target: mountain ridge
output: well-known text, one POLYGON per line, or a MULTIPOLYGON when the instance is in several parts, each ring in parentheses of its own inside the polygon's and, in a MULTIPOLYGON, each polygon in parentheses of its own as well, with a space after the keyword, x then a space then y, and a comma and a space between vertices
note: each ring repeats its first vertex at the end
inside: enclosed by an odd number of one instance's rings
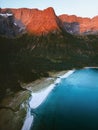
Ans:
POLYGON ((53 8, 51 7, 49 7, 43 10, 36 9, 22 8, 15 9, 13 8, 1 9, 1 13, 8 12, 12 13, 14 16, 14 22, 16 22, 19 27, 19 21, 23 24, 24 28, 22 26, 22 28, 27 30, 28 33, 36 35, 40 35, 44 34, 44 35, 52 32, 54 33, 63 31, 67 31, 68 33, 75 34, 84 34, 82 35, 91 34, 97 34, 98 32, 98 16, 92 17, 94 18, 81 17, 74 15, 69 15, 65 14, 57 16, 53 8))
POLYGON ((79 17, 75 15, 70 15, 62 14, 64 15, 60 15, 59 17, 63 23, 66 22, 71 23, 75 22, 79 23, 80 30, 80 34, 86 32, 93 32, 91 33, 98 31, 98 25, 97 20, 98 22, 98 16, 92 17, 94 18, 88 18, 86 17, 82 18, 84 17, 79 17))
MULTIPOLYGON (((59 30, 60 32, 60 29, 58 25, 58 21, 59 21, 53 9, 54 8, 49 7, 49 8, 43 10, 33 9, 22 8, 18 9, 10 9, 11 8, 7 9, 8 11, 9 9, 10 10, 15 17, 15 19, 19 20, 23 23, 27 30, 27 32, 38 35, 45 33, 52 32, 56 30, 59 30)), ((3 11, 7 11, 6 10, 6 9, 1 10, 3 11)))
MULTIPOLYGON (((18 9, 13 11, 13 10, 6 9, 8 10, 1 10, 0 17, 0 35, 4 35, 0 37, 0 80, 1 78, 0 85, 0 96, 4 96, 7 92, 8 87, 11 91, 17 91, 22 88, 21 87, 21 83, 25 83, 30 82, 42 77, 49 76, 48 73, 50 71, 67 70, 80 67, 79 68, 87 66, 98 66, 98 35, 79 35, 79 31, 80 27, 79 23, 77 21, 73 21, 73 19, 77 19, 75 15, 74 18, 69 19, 72 22, 67 22, 68 18, 66 19, 67 21, 62 22, 58 16, 57 16, 52 8, 48 8, 48 9, 42 11, 36 10, 38 9, 33 9, 33 13, 32 14, 32 10, 27 9, 23 10, 23 9, 20 10, 18 9), (29 35, 29 31, 31 31, 30 34, 35 34, 33 35, 29 35), (16 14, 14 14, 14 11, 15 11, 16 14), (50 29, 52 28, 53 30, 50 29), (45 30, 48 29, 47 31, 45 30), (19 35, 22 34, 21 36, 19 35)), ((96 23, 97 16, 92 21, 96 23)))

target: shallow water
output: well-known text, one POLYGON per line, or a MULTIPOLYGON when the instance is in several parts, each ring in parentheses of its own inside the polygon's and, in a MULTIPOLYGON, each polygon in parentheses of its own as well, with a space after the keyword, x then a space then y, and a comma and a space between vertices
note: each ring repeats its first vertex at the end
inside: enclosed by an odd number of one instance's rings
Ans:
POLYGON ((76 71, 67 78, 61 79, 61 81, 51 92, 47 97, 45 101, 38 107, 35 109, 31 109, 31 115, 34 115, 34 120, 32 124, 32 126, 30 130, 75 130, 98 130, 98 69, 93 69, 95 68, 91 69, 86 69, 78 70, 76 71))

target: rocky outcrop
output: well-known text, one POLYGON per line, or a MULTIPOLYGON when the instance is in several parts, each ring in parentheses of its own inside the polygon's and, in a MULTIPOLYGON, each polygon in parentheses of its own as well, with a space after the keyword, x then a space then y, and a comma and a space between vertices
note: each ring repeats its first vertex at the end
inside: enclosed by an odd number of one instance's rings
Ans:
POLYGON ((13 14, 14 18, 14 23, 20 28, 19 30, 23 32, 23 30, 25 30, 29 33, 37 35, 46 34, 52 32, 54 33, 59 32, 63 30, 69 32, 67 33, 76 34, 96 34, 98 31, 98 16, 95 17, 91 19, 92 18, 86 18, 78 17, 74 15, 66 15, 66 14, 58 16, 58 18, 56 15, 53 8, 51 7, 48 8, 43 10, 33 9, 22 8, 16 9, 2 9, 1 12, 5 12, 7 13, 9 12, 13 14))
MULTIPOLYGON (((32 9, 23 8, 17 9, 10 9, 13 14, 14 14, 16 21, 20 21, 25 25, 26 29, 29 33, 36 34, 36 35, 45 34, 50 32, 54 32, 58 30, 60 31, 59 22, 59 20, 54 11, 53 8, 50 7, 44 10, 32 9)), ((7 9, 3 9, 4 12, 7 9)))
POLYGON ((18 30, 19 29, 15 26, 13 21, 14 21, 12 14, 11 16, 7 16, 6 14, 2 14, 1 16, 0 14, 0 34, 2 35, 11 36, 15 36, 17 34, 18 30))
POLYGON ((14 37, 18 35, 23 33, 25 31, 22 31, 26 29, 24 28, 25 29, 22 28, 23 26, 21 22, 20 20, 20 22, 15 19, 13 14, 11 13, 0 13, 0 35, 6 36, 9 37, 14 37))
MULTIPOLYGON (((91 19, 92 18, 86 18, 78 17, 74 15, 60 15, 59 17, 60 19, 63 23, 66 28, 66 23, 70 25, 74 23, 77 23, 78 25, 78 29, 76 25, 75 28, 77 28, 78 32, 78 34, 96 34, 98 31, 98 16, 95 17, 91 19)), ((71 30, 74 35, 74 31, 72 27, 71 30)))
POLYGON ((59 24, 60 22, 59 18, 56 15, 53 9, 53 8, 50 7, 44 10, 32 9, 23 8, 17 9, 2 9, 2 12, 6 12, 6 10, 10 10, 10 11, 14 15, 15 19, 16 22, 18 26, 20 21, 21 21, 21 23, 25 26, 28 33, 36 34, 37 35, 50 33, 51 32, 60 31, 60 25, 62 24, 59 24))
POLYGON ((72 34, 96 34, 98 31, 98 16, 95 17, 91 19, 92 18, 86 18, 78 17, 74 15, 61 15, 57 17, 53 9, 53 8, 50 7, 44 10, 32 9, 23 8, 19 9, 11 9, 16 19, 20 20, 25 25, 28 32, 39 35, 41 34, 45 34, 50 32, 54 32, 58 30, 60 31, 61 28, 66 31, 72 34))
POLYGON ((35 34, 46 34, 50 32, 60 31, 59 22, 59 20, 55 14, 54 10, 51 8, 49 8, 42 11, 40 11, 38 10, 33 12, 31 21, 29 23, 27 26, 28 31, 35 34))

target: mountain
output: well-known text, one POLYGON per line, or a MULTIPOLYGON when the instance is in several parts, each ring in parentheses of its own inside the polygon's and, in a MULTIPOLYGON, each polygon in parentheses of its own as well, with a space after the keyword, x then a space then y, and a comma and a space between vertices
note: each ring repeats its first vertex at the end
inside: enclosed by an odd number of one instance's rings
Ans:
POLYGON ((70 33, 75 34, 94 34, 98 33, 98 16, 92 18, 92 19, 90 18, 86 18, 78 17, 74 15, 67 15, 63 14, 65 15, 60 15, 59 17, 60 19, 63 23, 65 30, 70 33))
POLYGON ((48 8, 44 10, 32 9, 20 8, 22 9, 2 9, 0 13, 0 102, 4 101, 4 104, 7 103, 5 107, 0 104, 1 114, 2 112, 2 108, 8 112, 6 115, 6 111, 2 113, 4 113, 1 120, 0 129, 3 130, 7 129, 9 130, 13 130, 13 129, 17 130, 21 129, 19 124, 23 124, 22 119, 20 118, 21 114, 23 118, 24 113, 23 109, 20 109, 23 101, 23 97, 19 91, 21 90, 24 94, 26 99, 26 96, 22 87, 23 83, 27 84, 43 77, 49 77, 50 72, 65 70, 69 70, 73 69, 82 68, 86 66, 98 66, 98 37, 97 33, 98 31, 97 16, 91 19, 87 18, 83 18, 75 16, 71 16, 65 15, 57 16, 52 8, 48 8), (9 109, 8 105, 7 100, 3 100, 6 96, 8 100, 12 105, 14 109, 13 109, 9 109), (18 95, 18 91, 20 94, 19 99, 22 103, 17 102, 18 106, 16 106, 16 102, 18 98, 14 98, 18 95), (8 116, 10 110, 12 110, 12 114, 9 115, 15 115, 16 118, 8 116), (13 102, 11 102, 10 97, 14 99, 15 107, 13 106, 13 102), (9 125, 12 123, 4 123, 6 122, 11 122, 15 125, 9 125), (19 109, 23 112, 20 114, 19 109), (3 121, 4 125, 1 125, 3 121), (19 117, 16 112, 20 115, 19 117), (15 109, 15 114, 13 112, 15 109))
POLYGON ((4 96, 7 92, 8 87, 12 91, 16 91, 22 88, 21 87, 20 83, 29 82, 37 79, 41 77, 49 76, 48 73, 49 71, 71 69, 79 67, 92 66, 98 66, 98 59, 97 61, 98 54, 98 48, 97 21, 97 16, 91 19, 87 18, 83 18, 75 16, 71 16, 65 15, 57 16, 52 8, 48 8, 42 11, 37 9, 29 9, 23 8, 21 9, 2 9, 0 13, 0 36, 0 50, 0 96, 4 96), (95 35, 86 35, 88 34, 97 34, 95 35), (91 28, 91 20, 92 24, 93 28, 91 28), (78 35, 82 33, 84 35, 78 35), (89 27, 90 31, 87 30, 89 27))
POLYGON ((22 8, 20 9, 2 9, 2 12, 6 12, 9 11, 14 15, 15 19, 15 24, 16 22, 18 26, 18 22, 16 21, 21 21, 21 23, 25 26, 28 33, 36 34, 37 35, 46 34, 50 32, 60 31, 60 21, 58 17, 56 15, 53 9, 53 8, 50 7, 46 9, 42 11, 43 10, 33 9, 22 8))
POLYGON ((22 31, 19 26, 16 25, 16 23, 14 23, 14 18, 13 14, 0 14, 0 34, 6 36, 11 37, 15 36, 14 37, 22 33, 22 31))
POLYGON ((53 8, 50 7, 42 11, 37 9, 25 9, 27 8, 21 9, 13 9, 12 12, 15 16, 16 19, 21 20, 24 25, 25 25, 28 32, 31 33, 38 35, 45 33, 52 32, 56 30, 60 30, 58 23, 59 25, 59 21, 53 9, 53 8))
MULTIPOLYGON (((27 31, 27 32, 31 34, 38 35, 44 34, 44 35, 52 32, 53 33, 61 32, 62 30, 65 31, 66 31, 71 34, 85 34, 83 35, 90 34, 97 34, 98 32, 98 16, 92 18, 86 18, 78 17, 74 15, 66 15, 66 14, 58 16, 55 13, 54 9, 51 7, 48 8, 43 10, 33 9, 22 8, 16 9, 3 9, 1 10, 1 14, 0 16, 3 16, 5 13, 5 15, 9 13, 13 15, 13 24, 17 26, 19 31, 17 31, 22 33, 27 31)), ((10 17, 9 15, 8 19, 10 17)), ((17 32, 16 29, 15 31, 17 32)), ((5 26, 4 24, 3 26, 5 26)))

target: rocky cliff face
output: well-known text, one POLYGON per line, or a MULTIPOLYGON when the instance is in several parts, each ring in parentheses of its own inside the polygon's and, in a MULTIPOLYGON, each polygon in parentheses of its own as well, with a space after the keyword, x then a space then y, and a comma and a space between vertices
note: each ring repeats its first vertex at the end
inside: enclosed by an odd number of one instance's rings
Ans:
MULTIPOLYGON (((60 19, 63 23, 66 28, 66 23, 70 25, 68 26, 70 26, 74 23, 76 22, 78 25, 79 26, 75 25, 74 28, 78 30, 77 31, 78 34, 96 34, 98 31, 98 16, 95 17, 91 19, 92 18, 86 18, 78 17, 74 15, 60 15, 59 17, 60 19)), ((76 30, 75 32, 73 28, 70 28, 73 34, 76 33, 76 30)))
POLYGON ((5 13, 0 13, 0 34, 4 36, 10 37, 14 37, 18 35, 23 34, 25 30, 25 28, 21 21, 19 21, 16 19, 15 18, 13 14, 11 13, 3 12, 5 13))
POLYGON ((37 9, 25 9, 27 8, 19 9, 13 9, 11 10, 17 20, 21 20, 24 25, 25 25, 28 32, 31 33, 38 35, 43 34, 44 34, 55 31, 59 30, 60 32, 59 24, 59 20, 54 11, 53 8, 49 7, 51 8, 48 8, 42 11, 37 9))
POLYGON ((50 7, 44 10, 32 9, 23 8, 17 9, 2 9, 1 12, 4 12, 2 13, 9 11, 13 14, 14 18, 14 24, 15 22, 22 31, 26 29, 28 33, 31 33, 36 35, 47 34, 51 32, 56 33, 54 32, 59 32, 63 30, 67 31, 68 33, 75 34, 96 34, 98 31, 98 16, 95 17, 91 19, 90 18, 86 18, 78 17, 74 15, 61 15, 57 17, 53 9, 53 8, 50 7))
POLYGON ((18 9, 2 9, 2 12, 6 12, 6 10, 10 10, 10 12, 14 15, 16 23, 17 23, 18 26, 19 22, 20 20, 21 22, 24 26, 25 26, 28 33, 36 34, 37 35, 46 34, 52 32, 60 31, 60 26, 61 26, 59 18, 57 17, 53 9, 53 8, 50 7, 46 9, 42 11, 43 10, 33 9, 22 8, 18 9))
POLYGON ((1 15, 0 16, 0 33, 1 35, 10 36, 8 37, 12 36, 10 37, 17 35, 18 31, 19 33, 19 28, 14 24, 14 20, 13 15, 3 14, 1 15))

